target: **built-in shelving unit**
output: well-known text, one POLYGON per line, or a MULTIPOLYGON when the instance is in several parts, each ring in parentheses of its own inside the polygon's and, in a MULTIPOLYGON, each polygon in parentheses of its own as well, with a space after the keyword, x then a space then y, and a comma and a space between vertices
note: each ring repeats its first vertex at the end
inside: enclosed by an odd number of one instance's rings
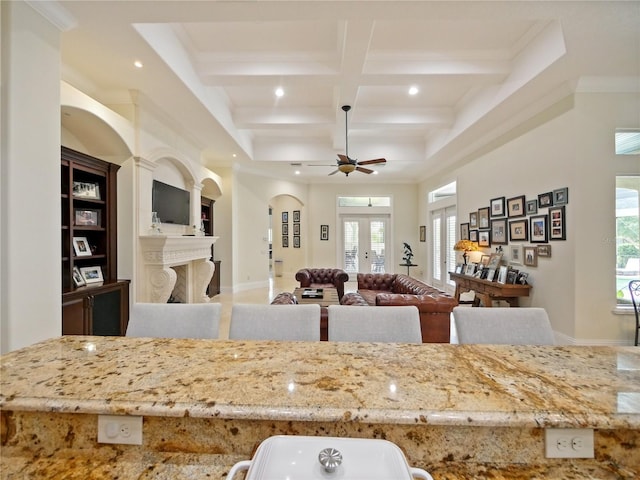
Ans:
POLYGON ((117 280, 117 173, 119 166, 62 146, 61 153, 61 224, 62 300, 63 334, 86 334, 123 335, 128 321, 129 280, 117 280))
MULTIPOLYGON (((205 236, 214 236, 214 208, 215 200, 209 199, 205 197, 201 197, 201 218, 204 228, 205 236)), ((206 293, 211 297, 212 297, 220 293, 220 266, 221 262, 218 260, 214 260, 214 245, 212 245, 211 258, 215 266, 215 270, 206 293)))

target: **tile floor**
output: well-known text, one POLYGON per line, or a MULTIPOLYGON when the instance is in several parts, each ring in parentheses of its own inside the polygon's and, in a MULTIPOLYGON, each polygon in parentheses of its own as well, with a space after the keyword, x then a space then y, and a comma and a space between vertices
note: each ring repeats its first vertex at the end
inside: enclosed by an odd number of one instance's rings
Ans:
MULTIPOLYGON (((300 285, 293 277, 287 275, 280 277, 270 277, 269 286, 267 287, 248 290, 236 293, 222 293, 212 298, 212 302, 218 302, 222 304, 222 313, 219 332, 220 339, 228 339, 231 308, 234 303, 269 304, 276 295, 282 292, 291 292, 300 285)), ((357 291, 357 281, 345 283, 345 292, 353 291, 357 291)), ((455 331, 455 327, 452 319, 451 328, 451 343, 457 343, 457 336, 455 331)))

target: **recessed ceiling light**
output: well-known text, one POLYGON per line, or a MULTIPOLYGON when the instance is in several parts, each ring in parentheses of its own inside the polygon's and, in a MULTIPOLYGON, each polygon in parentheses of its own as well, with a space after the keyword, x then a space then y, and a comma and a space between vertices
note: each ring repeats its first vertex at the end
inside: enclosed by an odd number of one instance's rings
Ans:
POLYGON ((278 97, 282 97, 284 95, 284 91, 282 87, 278 87, 275 91, 275 95, 278 97))
POLYGON ((300 175, 301 172, 298 170, 296 170, 295 173, 295 175, 300 175))
POLYGON ((418 87, 416 86, 411 86, 409 89, 409 95, 416 95, 419 91, 418 87))
POLYGON ((144 66, 142 62, 138 60, 137 60, 134 62, 134 66, 137 68, 143 68, 143 66, 144 66))
POLYGON ((380 172, 377 171, 373 171, 373 174, 376 175, 380 172))
POLYGON ((232 155, 233 158, 236 158, 237 156, 234 152, 232 155))

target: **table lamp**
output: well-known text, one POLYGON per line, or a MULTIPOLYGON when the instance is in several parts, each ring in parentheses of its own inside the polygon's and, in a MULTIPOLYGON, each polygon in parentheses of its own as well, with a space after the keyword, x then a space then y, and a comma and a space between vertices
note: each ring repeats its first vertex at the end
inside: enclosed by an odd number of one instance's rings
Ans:
POLYGON ((469 240, 459 240, 454 246, 454 251, 464 251, 463 255, 464 265, 467 265, 467 260, 468 256, 467 252, 473 251, 477 251, 478 247, 477 243, 469 240))

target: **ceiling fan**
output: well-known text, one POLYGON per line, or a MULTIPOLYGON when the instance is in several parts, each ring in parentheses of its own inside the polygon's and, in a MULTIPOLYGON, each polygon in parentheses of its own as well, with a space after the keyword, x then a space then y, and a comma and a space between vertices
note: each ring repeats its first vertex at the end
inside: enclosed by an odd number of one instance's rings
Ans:
POLYGON ((386 164, 386 159, 381 158, 363 161, 357 161, 357 159, 353 159, 348 156, 348 126, 347 118, 348 112, 352 107, 348 105, 343 105, 342 109, 345 113, 345 155, 338 154, 337 165, 337 169, 328 174, 333 175, 339 172, 345 173, 347 177, 353 170, 368 174, 373 173, 373 170, 362 167, 361 165, 386 164))

